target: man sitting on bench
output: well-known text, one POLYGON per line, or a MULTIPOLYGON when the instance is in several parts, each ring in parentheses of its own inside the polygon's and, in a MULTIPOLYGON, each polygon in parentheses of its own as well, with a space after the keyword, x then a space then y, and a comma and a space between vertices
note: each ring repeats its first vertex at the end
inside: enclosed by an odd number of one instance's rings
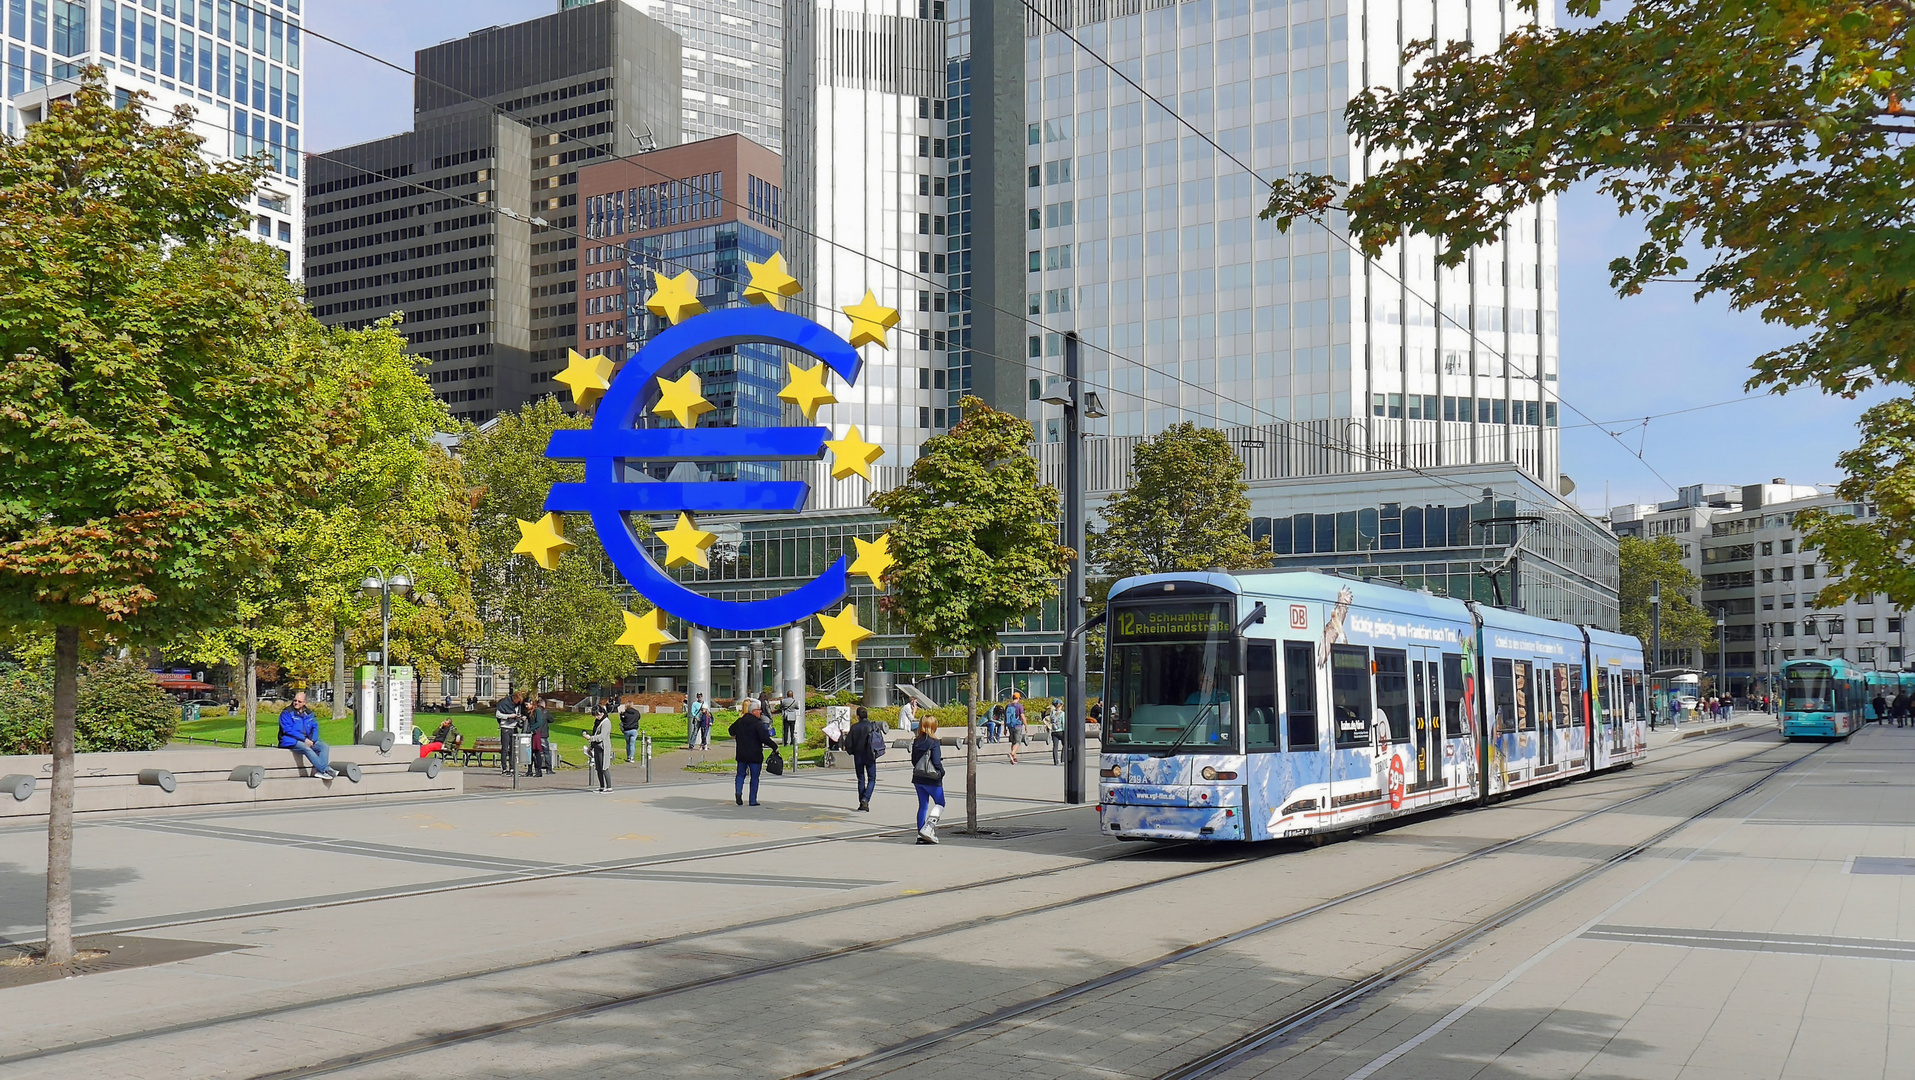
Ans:
POLYGON ((295 694, 292 704, 282 711, 279 718, 279 745, 292 751, 296 757, 303 758, 313 766, 315 778, 330 779, 335 775, 329 767, 329 747, 319 739, 315 716, 308 706, 306 694, 302 691, 295 694))

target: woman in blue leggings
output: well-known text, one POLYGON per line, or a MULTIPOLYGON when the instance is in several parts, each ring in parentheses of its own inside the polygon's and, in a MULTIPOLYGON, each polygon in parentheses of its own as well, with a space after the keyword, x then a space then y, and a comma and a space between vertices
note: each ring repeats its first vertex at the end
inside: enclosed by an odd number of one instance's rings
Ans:
POLYGON ((941 745, 937 736, 937 721, 929 716, 920 718, 917 738, 913 741, 911 752, 913 767, 912 779, 918 795, 918 844, 937 844, 936 824, 945 806, 943 783, 945 772, 941 755, 941 745))

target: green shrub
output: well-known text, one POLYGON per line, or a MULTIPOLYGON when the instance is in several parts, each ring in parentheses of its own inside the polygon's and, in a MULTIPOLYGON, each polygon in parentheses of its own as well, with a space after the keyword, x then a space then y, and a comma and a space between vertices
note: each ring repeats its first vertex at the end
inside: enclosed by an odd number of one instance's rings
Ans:
MULTIPOLYGON (((80 753, 160 750, 173 736, 179 723, 179 706, 141 665, 109 656, 86 666, 79 679, 76 725, 76 746, 80 753)), ((42 754, 50 752, 52 708, 52 682, 50 670, 9 665, 0 669, 0 754, 42 754)))

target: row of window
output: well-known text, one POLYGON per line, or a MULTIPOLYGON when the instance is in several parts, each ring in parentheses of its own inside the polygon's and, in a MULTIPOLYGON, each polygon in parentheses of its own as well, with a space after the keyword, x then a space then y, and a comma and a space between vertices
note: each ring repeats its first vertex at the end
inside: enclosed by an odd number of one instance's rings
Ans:
POLYGON ((646 231, 721 217, 724 210, 724 172, 715 172, 589 197, 586 209, 586 236, 591 237, 617 236, 630 232, 646 231))
MULTIPOLYGON (((1487 503, 1450 507, 1439 505, 1420 506, 1386 502, 1379 507, 1329 513, 1303 513, 1252 520, 1252 537, 1260 542, 1266 535, 1275 553, 1283 555, 1428 548, 1506 545, 1514 541, 1512 525, 1472 527, 1472 510, 1480 508, 1486 518, 1491 512, 1487 503)), ((1513 500, 1496 501, 1493 515, 1507 518, 1517 513, 1513 500)))
POLYGON ((1469 422, 1550 427, 1558 427, 1558 403, 1551 401, 1507 401, 1503 399, 1443 396, 1440 415, 1437 395, 1401 394, 1373 394, 1372 416, 1395 419, 1439 419, 1454 422, 1469 422))

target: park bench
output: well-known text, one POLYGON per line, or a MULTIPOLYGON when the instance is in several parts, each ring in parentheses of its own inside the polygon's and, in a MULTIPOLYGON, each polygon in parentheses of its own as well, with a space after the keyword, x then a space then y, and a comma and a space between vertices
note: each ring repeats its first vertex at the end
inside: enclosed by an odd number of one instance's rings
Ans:
POLYGON ((493 766, 502 767, 501 750, 501 739, 497 737, 481 737, 469 746, 462 746, 459 750, 462 766, 472 766, 475 762, 483 767, 489 757, 493 766))

